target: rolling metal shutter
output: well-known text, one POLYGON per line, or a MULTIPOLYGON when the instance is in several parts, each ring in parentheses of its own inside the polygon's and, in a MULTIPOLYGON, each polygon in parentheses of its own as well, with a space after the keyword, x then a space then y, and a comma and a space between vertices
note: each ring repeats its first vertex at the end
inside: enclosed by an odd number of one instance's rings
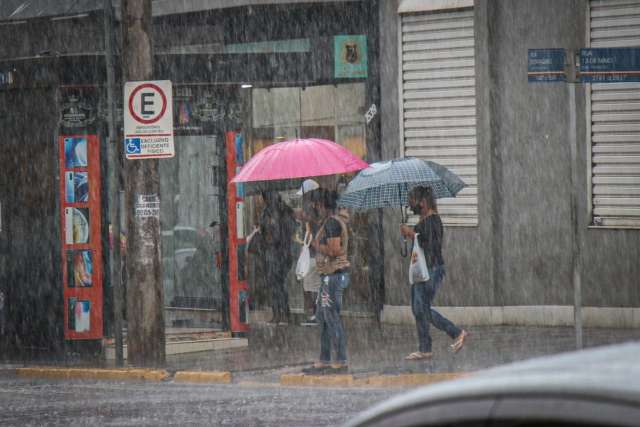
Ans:
POLYGON ((401 15, 401 70, 402 136, 404 155, 431 160, 448 167, 462 178, 469 185, 454 198, 439 200, 439 211, 445 224, 473 226, 478 224, 476 123, 475 92, 474 25, 473 8, 461 10, 401 15))
MULTIPOLYGON (((591 178, 593 221, 595 225, 618 227, 640 227, 640 83, 609 83, 607 84, 591 84, 591 161, 592 173, 591 178)), ((640 0, 601 0, 590 2, 590 40, 592 48, 640 46, 640 0)))

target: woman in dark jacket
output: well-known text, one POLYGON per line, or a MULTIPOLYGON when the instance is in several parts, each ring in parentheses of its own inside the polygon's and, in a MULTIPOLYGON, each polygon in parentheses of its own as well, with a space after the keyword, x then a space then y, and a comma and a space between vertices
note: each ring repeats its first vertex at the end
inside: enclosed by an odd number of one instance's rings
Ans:
POLYGON ((432 343, 429 331, 430 324, 447 333, 454 341, 450 348, 455 352, 459 351, 464 344, 468 332, 458 327, 431 307, 436 292, 444 279, 445 271, 442 253, 443 227, 442 222, 438 214, 436 202, 430 187, 419 186, 412 189, 409 195, 409 206, 414 213, 420 215, 420 220, 414 228, 402 223, 400 233, 407 238, 412 239, 418 234, 418 243, 424 252, 429 273, 429 281, 411 284, 411 306, 416 322, 419 344, 419 351, 412 353, 405 358, 408 360, 416 360, 432 358, 432 343))

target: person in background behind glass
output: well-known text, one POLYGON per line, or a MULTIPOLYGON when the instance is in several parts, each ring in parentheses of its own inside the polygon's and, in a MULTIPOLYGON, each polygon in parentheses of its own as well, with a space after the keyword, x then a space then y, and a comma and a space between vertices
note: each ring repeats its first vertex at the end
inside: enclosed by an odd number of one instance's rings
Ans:
POLYGON ((212 244, 212 253, 213 259, 211 260, 215 268, 219 272, 219 277, 221 285, 221 295, 222 299, 221 304, 221 325, 223 330, 229 330, 229 295, 227 282, 221 278, 223 264, 222 249, 222 244, 221 225, 216 221, 212 221, 209 225, 210 230, 209 234, 212 244))
POLYGON ((262 192, 258 197, 257 206, 262 208, 259 224, 247 238, 249 252, 266 258, 267 286, 271 288, 272 294, 272 310, 273 316, 269 323, 280 324, 285 324, 289 322, 290 314, 288 294, 286 279, 293 262, 293 239, 296 227, 296 223, 293 210, 285 203, 277 192, 262 192), (259 248, 252 248, 252 241, 257 238, 261 243, 259 248))
POLYGON ((0 288, 0 344, 3 344, 5 334, 6 322, 6 309, 7 305, 4 291, 0 288))

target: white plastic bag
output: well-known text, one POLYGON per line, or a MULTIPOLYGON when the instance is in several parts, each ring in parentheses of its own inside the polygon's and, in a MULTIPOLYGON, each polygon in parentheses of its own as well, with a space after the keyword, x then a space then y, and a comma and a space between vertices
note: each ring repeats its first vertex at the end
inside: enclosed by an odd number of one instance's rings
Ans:
POLYGON ((420 246, 418 240, 418 233, 416 233, 414 238, 412 254, 411 253, 409 272, 409 280, 410 284, 413 284, 428 281, 430 276, 429 275, 428 269, 424 252, 420 246))
POLYGON ((301 280, 309 274, 311 261, 309 246, 310 246, 312 239, 312 233, 306 232, 301 252, 296 265, 296 276, 298 280, 301 280))

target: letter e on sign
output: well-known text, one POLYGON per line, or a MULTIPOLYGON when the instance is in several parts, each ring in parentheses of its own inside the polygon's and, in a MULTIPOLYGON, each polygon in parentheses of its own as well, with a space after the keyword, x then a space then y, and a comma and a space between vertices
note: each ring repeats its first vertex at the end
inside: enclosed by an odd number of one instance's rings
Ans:
POLYGON ((153 83, 147 82, 136 87, 129 96, 128 101, 128 110, 134 120, 142 124, 153 124, 160 120, 166 112, 167 106, 167 98, 164 91, 157 85, 153 83))

